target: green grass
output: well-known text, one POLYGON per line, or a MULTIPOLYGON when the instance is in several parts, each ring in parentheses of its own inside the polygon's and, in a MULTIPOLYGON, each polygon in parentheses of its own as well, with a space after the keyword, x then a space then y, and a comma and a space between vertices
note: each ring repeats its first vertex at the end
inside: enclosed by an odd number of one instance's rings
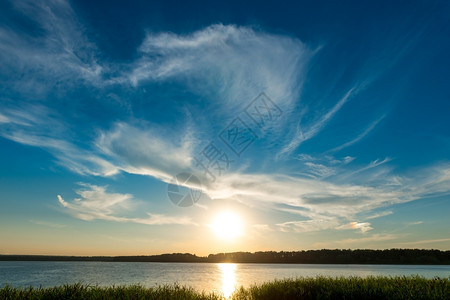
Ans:
MULTIPOLYGON (((239 288, 233 295, 233 299, 356 299, 450 299, 450 278, 441 278, 427 279, 417 276, 409 276, 407 277, 372 277, 362 278, 358 277, 340 278, 321 277, 278 280, 245 288, 239 288)), ((224 299, 220 294, 200 292, 188 287, 176 285, 162 286, 155 288, 146 288, 139 285, 102 287, 79 284, 72 284, 49 288, 13 288, 8 285, 0 289, 0 299, 224 299)))
POLYGON ((338 278, 322 277, 278 280, 260 285, 238 290, 234 299, 450 299, 450 283, 449 278, 442 279, 442 278, 427 279, 418 276, 402 277, 369 277, 365 278, 357 277, 344 277, 338 278))

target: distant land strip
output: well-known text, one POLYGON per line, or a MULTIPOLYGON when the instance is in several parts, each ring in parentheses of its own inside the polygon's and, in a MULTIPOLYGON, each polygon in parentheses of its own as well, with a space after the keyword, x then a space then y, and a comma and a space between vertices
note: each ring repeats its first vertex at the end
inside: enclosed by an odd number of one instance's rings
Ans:
POLYGON ((0 255, 0 261, 89 261, 112 262, 187 262, 210 263, 278 263, 301 264, 407 264, 430 265, 450 265, 450 250, 443 251, 439 250, 407 249, 396 249, 376 250, 360 249, 356 250, 336 249, 333 250, 323 249, 321 250, 285 251, 278 252, 272 251, 256 252, 252 253, 248 252, 237 252, 212 254, 203 257, 188 253, 178 253, 154 255, 130 256, 68 256, 46 255, 0 255))

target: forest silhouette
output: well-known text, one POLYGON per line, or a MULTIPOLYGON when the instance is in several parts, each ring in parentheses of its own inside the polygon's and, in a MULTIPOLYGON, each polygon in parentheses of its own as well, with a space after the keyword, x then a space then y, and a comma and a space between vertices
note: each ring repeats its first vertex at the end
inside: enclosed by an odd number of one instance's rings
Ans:
POLYGON ((321 250, 285 251, 277 252, 273 251, 247 252, 236 252, 211 254, 207 256, 198 256, 194 254, 186 253, 177 253, 154 255, 130 256, 66 256, 44 255, 0 255, 0 261, 93 261, 116 262, 188 262, 211 263, 280 263, 303 264, 425 264, 450 265, 450 251, 415 249, 393 249, 379 250, 359 249, 355 250, 345 249, 323 249, 321 250))

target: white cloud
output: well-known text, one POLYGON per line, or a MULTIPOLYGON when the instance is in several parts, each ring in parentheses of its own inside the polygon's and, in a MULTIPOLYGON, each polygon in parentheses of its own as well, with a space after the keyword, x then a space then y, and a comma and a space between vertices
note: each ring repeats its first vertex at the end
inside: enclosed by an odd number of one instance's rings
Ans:
POLYGON ((302 153, 299 154, 294 158, 301 161, 314 161, 315 159, 315 158, 308 154, 302 153))
POLYGON ((289 205, 295 207, 302 207, 312 211, 324 213, 329 212, 335 215, 346 217, 351 217, 356 213, 366 209, 373 208, 386 202, 389 202, 399 196, 394 190, 390 190, 368 186, 345 184, 334 184, 330 182, 313 179, 293 177, 279 174, 226 174, 217 182, 205 187, 205 191, 212 199, 229 198, 241 199, 244 203, 248 201, 252 203, 257 202, 265 202, 283 204, 289 205))
POLYGON ((408 225, 418 225, 423 224, 423 221, 415 221, 417 222, 412 222, 406 224, 408 225))
POLYGON ((393 214, 393 212, 391 211, 385 211, 383 212, 377 213, 373 215, 369 216, 365 218, 366 220, 373 219, 389 215, 393 214))
POLYGON ((121 217, 114 216, 114 214, 123 210, 129 210, 130 208, 132 196, 130 194, 106 193, 106 187, 102 187, 93 185, 83 185, 84 189, 80 189, 75 192, 82 198, 77 198, 70 202, 65 201, 59 194, 57 197, 59 202, 63 207, 67 208, 78 218, 84 220, 104 219, 107 220, 121 220, 121 217))
POLYGON ((118 168, 128 173, 147 175, 163 180, 167 182, 175 175, 189 168, 191 164, 191 153, 193 147, 189 132, 175 134, 167 132, 167 128, 158 128, 154 126, 145 128, 134 127, 124 123, 116 123, 112 130, 106 132, 102 132, 96 142, 96 145, 102 154, 110 158, 110 161, 116 162, 118 168), (180 140, 179 136, 185 137, 180 140))
POLYGON ((103 220, 128 223, 136 223, 150 225, 176 224, 183 225, 197 225, 190 218, 184 217, 176 217, 159 214, 147 213, 147 218, 128 217, 123 215, 126 211, 130 212, 134 205, 133 198, 130 194, 111 193, 106 191, 106 187, 85 184, 81 184, 83 188, 76 191, 80 198, 76 198, 70 202, 65 201, 61 195, 57 195, 58 201, 70 214, 79 219, 87 221, 98 220, 103 220))
POLYGON ((371 224, 367 222, 362 222, 362 223, 353 221, 347 224, 342 225, 336 228, 337 229, 358 229, 363 233, 373 229, 371 226, 371 224))
POLYGON ((0 113, 0 123, 8 123, 10 122, 9 118, 4 115, 0 113))
POLYGON ((309 167, 308 171, 315 176, 322 178, 330 176, 336 173, 336 171, 332 168, 326 166, 322 164, 318 164, 310 162, 306 162, 305 165, 309 167))

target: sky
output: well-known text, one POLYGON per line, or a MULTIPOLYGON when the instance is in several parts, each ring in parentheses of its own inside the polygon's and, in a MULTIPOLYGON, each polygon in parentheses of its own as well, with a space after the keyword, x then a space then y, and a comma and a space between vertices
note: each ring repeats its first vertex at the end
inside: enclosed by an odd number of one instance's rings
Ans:
POLYGON ((399 248, 450 249, 450 74, 450 6, 448 1, 257 1, 253 2, 229 1, 217 3, 190 1, 18 1, 0 2, 0 254, 105 255, 138 255, 183 252, 205 255, 218 252, 323 249, 376 249, 399 248))

